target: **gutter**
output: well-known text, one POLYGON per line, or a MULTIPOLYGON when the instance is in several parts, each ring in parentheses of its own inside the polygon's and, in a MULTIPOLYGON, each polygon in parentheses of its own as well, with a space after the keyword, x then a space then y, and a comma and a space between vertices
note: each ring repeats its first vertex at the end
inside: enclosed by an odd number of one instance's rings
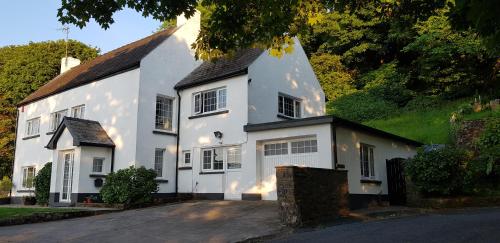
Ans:
POLYGON ((176 166, 175 175, 175 193, 177 197, 178 191, 178 187, 179 161, 179 151, 180 131, 180 123, 181 101, 181 97, 179 91, 179 90, 176 91, 178 99, 177 116, 177 127, 176 146, 176 166))
POLYGON ((111 158, 111 166, 110 171, 111 173, 114 172, 114 168, 115 154, 115 148, 113 145, 112 149, 111 158))

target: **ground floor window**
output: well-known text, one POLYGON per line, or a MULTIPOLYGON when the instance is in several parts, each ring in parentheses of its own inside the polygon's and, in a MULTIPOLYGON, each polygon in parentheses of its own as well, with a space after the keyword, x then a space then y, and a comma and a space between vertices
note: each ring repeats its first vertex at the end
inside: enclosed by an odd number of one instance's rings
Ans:
POLYGON ((27 167, 23 167, 23 171, 22 186, 24 188, 33 188, 34 186, 35 170, 36 170, 35 167, 31 166, 27 167))
POLYGON ((191 152, 189 151, 183 151, 183 157, 184 165, 186 166, 190 166, 191 164, 191 152))
POLYGON ((360 157, 361 175, 363 178, 367 178, 371 179, 375 178, 374 157, 374 146, 366 144, 361 144, 360 147, 360 157))
POLYGON ((155 149, 154 169, 156 171, 157 175, 157 177, 162 177, 163 175, 162 170, 163 172, 163 166, 165 149, 160 148, 156 148, 158 149, 155 149))
POLYGON ((93 161, 93 167, 92 172, 101 173, 103 172, 103 168, 104 158, 94 158, 93 161))
POLYGON ((237 169, 241 168, 241 154, 240 150, 241 150, 239 146, 233 146, 229 147, 221 147, 202 149, 202 171, 222 171, 226 168, 227 169, 237 169))

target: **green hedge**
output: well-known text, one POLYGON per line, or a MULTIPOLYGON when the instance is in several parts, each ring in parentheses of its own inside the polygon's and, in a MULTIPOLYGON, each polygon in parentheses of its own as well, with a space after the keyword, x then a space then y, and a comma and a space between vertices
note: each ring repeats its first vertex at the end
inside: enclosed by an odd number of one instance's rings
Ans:
POLYGON ((112 204, 124 204, 127 206, 139 205, 144 203, 148 203, 152 201, 152 193, 156 193, 158 190, 158 183, 155 181, 156 177, 156 172, 152 169, 147 169, 143 167, 136 168, 132 166, 128 168, 119 170, 117 172, 108 174, 104 184, 100 192, 101 197, 105 203, 112 204))
POLYGON ((51 174, 52 164, 53 163, 49 162, 44 165, 44 166, 38 173, 35 178, 34 182, 35 186, 35 192, 36 202, 41 205, 45 205, 48 204, 49 200, 50 186, 51 174))

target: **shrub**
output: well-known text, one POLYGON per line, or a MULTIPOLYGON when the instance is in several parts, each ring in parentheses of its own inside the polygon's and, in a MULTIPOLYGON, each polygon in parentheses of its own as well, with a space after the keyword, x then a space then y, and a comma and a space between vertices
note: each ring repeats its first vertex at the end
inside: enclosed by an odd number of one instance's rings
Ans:
POLYGON ((419 191, 425 195, 433 196, 450 195, 460 194, 463 189, 466 162, 469 156, 466 151, 455 147, 449 146, 442 148, 426 152, 420 150, 415 157, 409 160, 405 165, 405 169, 408 175, 419 191))
POLYGON ((158 190, 158 184, 155 180, 156 176, 156 172, 152 169, 147 169, 143 167, 136 168, 132 166, 126 169, 122 169, 107 175, 105 182, 100 192, 101 197, 105 203, 114 204, 124 204, 128 206, 138 205, 144 203, 148 203, 152 201, 152 193, 156 193, 158 190))
POLYGON ((35 188, 35 192, 36 202, 41 205, 45 205, 48 204, 49 200, 50 186, 51 174, 52 164, 53 163, 49 162, 44 165, 44 166, 38 173, 35 178, 34 182, 35 188))
POLYGON ((441 101, 438 97, 434 96, 418 96, 406 103, 405 109, 409 111, 422 111, 431 110, 439 106, 439 105, 441 101))
POLYGON ((478 139, 476 143, 479 150, 479 159, 486 161, 486 174, 488 175, 494 172, 500 173, 500 164, 499 166, 500 160, 500 118, 492 118, 487 120, 485 125, 485 129, 478 139))
POLYGON ((11 189, 13 185, 12 180, 7 176, 3 176, 2 180, 0 182, 0 197, 7 197, 10 192, 11 189))
POLYGON ((359 91, 352 94, 343 96, 333 101, 329 105, 329 113, 339 116, 343 118, 359 122, 368 121, 368 120, 385 118, 397 111, 397 105, 393 103, 363 91, 359 91))

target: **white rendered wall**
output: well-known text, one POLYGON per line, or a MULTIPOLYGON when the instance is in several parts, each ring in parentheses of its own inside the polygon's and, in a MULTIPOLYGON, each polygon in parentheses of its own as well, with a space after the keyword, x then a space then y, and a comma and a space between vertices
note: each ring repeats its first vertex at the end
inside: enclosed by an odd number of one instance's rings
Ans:
POLYGON ((142 59, 141 64, 139 104, 137 130, 138 131, 136 148, 137 152, 136 156, 137 166, 143 166, 147 168, 154 168, 154 160, 155 148, 162 148, 166 149, 163 168, 163 179, 168 180, 168 183, 160 183, 160 193, 175 192, 176 136, 160 134, 153 134, 155 127, 156 96, 158 94, 170 97, 174 99, 173 128, 172 133, 177 133, 177 114, 178 100, 174 85, 196 68, 201 62, 194 59, 194 51, 190 47, 192 43, 196 40, 200 27, 200 14, 196 14, 186 22, 171 36, 142 59))
POLYGON ((19 109, 18 125, 15 156, 13 196, 22 196, 27 194, 16 192, 22 179, 22 166, 37 165, 37 171, 41 169, 45 163, 54 161, 53 151, 44 148, 53 134, 46 135, 49 130, 50 113, 68 108, 68 116, 72 107, 85 104, 85 119, 98 121, 106 131, 116 145, 115 158, 115 170, 127 167, 134 164, 136 145, 137 111, 139 88, 139 69, 134 69, 102 80, 93 82, 49 97, 29 104, 19 109), (25 134, 26 120, 36 117, 41 117, 40 128, 40 137, 24 140, 25 134))
POLYGON ((110 173, 111 169, 111 159, 112 149, 103 147, 94 147, 82 146, 80 151, 79 172, 80 175, 79 182, 78 192, 83 193, 99 193, 100 189, 99 187, 95 187, 94 184, 95 178, 88 176, 91 174, 106 174, 110 173), (103 165, 103 172, 101 173, 92 172, 93 166, 93 158, 104 158, 103 165))
MULTIPOLYGON (((247 124, 247 81, 248 79, 246 75, 240 76, 213 83, 211 83, 186 89, 181 91, 181 109, 180 146, 179 151, 190 150, 192 153, 192 171, 181 171, 179 181, 180 183, 189 183, 186 186, 182 185, 179 186, 179 192, 191 192, 189 189, 191 184, 194 193, 223 193, 225 189, 226 179, 225 174, 206 174, 200 175, 201 169, 201 148, 218 146, 239 145, 246 143, 247 139, 246 133, 243 130, 243 126, 247 124), (228 113, 192 119, 188 119, 192 114, 192 93, 226 86, 227 92, 227 107, 228 113), (219 131, 223 133, 222 140, 215 139, 214 131, 219 131), (185 177, 191 175, 192 172, 192 183, 190 184, 185 177)), ((242 157, 245 158, 245 146, 242 146, 242 157)), ((242 161, 243 165, 248 162, 242 161)))
POLYGON ((345 169, 348 170, 348 175, 349 193, 354 194, 388 194, 386 166, 386 159, 399 158, 406 158, 413 157, 416 153, 415 147, 404 144, 391 139, 379 137, 350 129, 341 127, 336 127, 336 133, 337 140, 338 164, 345 164, 345 169), (383 181, 380 185, 365 183, 360 183, 361 178, 360 155, 359 148, 361 143, 367 144, 375 146, 374 151, 375 173, 376 180, 383 181))
POLYGON ((245 185, 242 189, 244 193, 260 193, 264 194, 270 191, 273 187, 271 184, 270 178, 261 178, 263 150, 262 142, 273 140, 284 140, 293 138, 297 138, 315 136, 318 142, 318 153, 319 163, 317 167, 322 168, 332 168, 333 164, 332 149, 332 138, 331 127, 329 123, 325 124, 289 128, 277 129, 248 133, 248 142, 246 145, 246 153, 243 166, 243 179, 242 185, 245 185))
POLYGON ((248 76, 251 80, 249 87, 249 104, 248 108, 249 116, 249 123, 254 124, 282 120, 277 117, 278 111, 278 93, 280 92, 302 99, 302 117, 320 116, 325 114, 325 98, 324 93, 302 48, 298 39, 295 39, 294 49, 293 53, 287 54, 280 58, 270 56, 267 51, 260 55, 258 59, 249 67, 249 72, 248 76))

